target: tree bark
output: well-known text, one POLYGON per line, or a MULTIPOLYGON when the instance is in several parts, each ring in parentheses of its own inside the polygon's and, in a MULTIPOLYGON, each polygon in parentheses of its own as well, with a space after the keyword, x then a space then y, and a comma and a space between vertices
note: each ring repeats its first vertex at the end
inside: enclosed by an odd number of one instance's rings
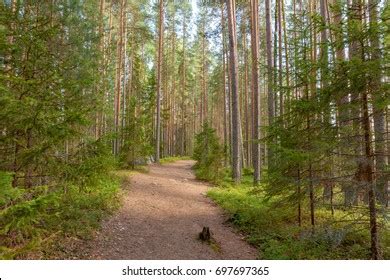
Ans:
POLYGON ((385 130, 385 113, 384 106, 381 104, 385 98, 384 94, 381 88, 381 53, 379 39, 378 13, 377 8, 379 4, 379 0, 369 0, 368 2, 370 21, 370 30, 371 54, 371 59, 374 65, 370 77, 370 83, 369 87, 373 100, 375 146, 376 180, 376 194, 379 202, 383 205, 387 205, 388 199, 388 184, 385 172, 388 164, 387 159, 387 142, 385 138, 386 131, 385 130))
POLYGON ((239 183, 241 179, 241 134, 240 105, 240 101, 238 89, 238 68, 237 45, 236 27, 236 23, 235 0, 227 0, 228 14, 229 43, 230 55, 230 64, 231 80, 232 124, 232 167, 233 171, 232 173, 233 179, 235 183, 239 183))
POLYGON ((115 133, 116 133, 114 143, 114 154, 118 156, 119 150, 119 125, 120 121, 121 103, 121 92, 122 86, 121 81, 122 77, 123 55, 123 41, 124 19, 125 0, 121 0, 120 5, 120 16, 119 35, 117 55, 117 60, 116 83, 116 87, 115 110, 115 117, 114 121, 115 133))
POLYGON ((226 73, 227 69, 226 64, 226 56, 225 31, 225 24, 224 5, 224 1, 222 0, 221 3, 221 22, 222 26, 221 30, 222 36, 222 49, 223 71, 223 81, 224 107, 224 142, 225 162, 226 166, 228 163, 228 147, 230 146, 229 135, 229 130, 228 123, 230 123, 228 119, 229 109, 229 98, 228 93, 226 89, 226 73))
MULTIPOLYGON (((265 7, 266 13, 265 11, 266 21, 266 45, 267 67, 267 88, 268 94, 267 98, 268 104, 268 124, 272 126, 275 114, 275 109, 274 105, 275 103, 274 99, 273 84, 273 67, 272 44, 272 36, 271 34, 272 30, 271 23, 270 0, 265 0, 265 7)), ((268 161, 269 166, 272 161, 272 149, 269 147, 267 147, 268 161)))
POLYGON ((161 108, 162 86, 162 69, 163 47, 163 37, 164 27, 163 29, 164 21, 164 0, 159 0, 159 25, 158 46, 157 79, 157 94, 156 99, 157 97, 156 104, 157 109, 156 122, 156 129, 155 136, 156 134, 155 149, 155 162, 159 164, 160 158, 160 148, 161 126, 161 108))
POLYGON ((258 184, 260 180, 260 148, 259 141, 260 137, 259 130, 260 125, 259 118, 259 83, 258 85, 259 79, 258 59, 259 51, 259 38, 258 34, 259 30, 258 19, 258 0, 251 0, 251 39, 252 61, 252 94, 253 98, 252 103, 253 108, 252 133, 252 161, 254 169, 254 184, 258 184))

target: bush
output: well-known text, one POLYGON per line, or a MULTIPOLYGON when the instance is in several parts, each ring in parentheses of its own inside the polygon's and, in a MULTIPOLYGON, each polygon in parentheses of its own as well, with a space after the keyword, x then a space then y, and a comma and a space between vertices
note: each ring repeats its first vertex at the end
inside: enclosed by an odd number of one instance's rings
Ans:
MULTIPOLYGON (((347 227, 342 222, 349 213, 339 210, 335 211, 334 217, 330 217, 329 211, 325 209, 317 209, 318 221, 315 234, 312 234, 309 222, 309 212, 303 211, 303 226, 298 228, 295 215, 296 209, 288 204, 283 205, 276 199, 268 198, 263 186, 255 187, 246 182, 247 178, 243 176, 243 184, 235 185, 231 182, 226 182, 223 187, 213 188, 207 194, 223 208, 227 210, 231 216, 230 221, 241 230, 248 234, 248 241, 259 249, 260 259, 370 259, 369 238, 369 232, 366 226, 359 223, 347 227), (329 219, 333 219, 333 223, 328 223, 329 219)), ((381 231, 382 252, 384 259, 388 259, 390 253, 389 246, 390 235, 384 227, 381 231)))
POLYGON ((222 145, 219 143, 219 139, 217 138, 215 130, 211 128, 206 122, 203 126, 202 132, 196 135, 196 140, 193 158, 197 161, 194 167, 196 171, 195 173, 197 178, 209 181, 213 183, 219 183, 224 176, 224 167, 223 163, 224 159, 224 154, 222 145))
POLYGON ((50 170, 58 177, 53 177, 47 185, 29 187, 23 186, 12 187, 12 174, 0 171, 0 259, 28 258, 30 254, 43 252, 50 242, 68 236, 87 237, 98 226, 103 217, 114 210, 118 205, 119 179, 110 174, 114 163, 106 149, 97 142, 91 142, 80 148, 77 154, 66 163, 57 163, 56 167, 50 170))

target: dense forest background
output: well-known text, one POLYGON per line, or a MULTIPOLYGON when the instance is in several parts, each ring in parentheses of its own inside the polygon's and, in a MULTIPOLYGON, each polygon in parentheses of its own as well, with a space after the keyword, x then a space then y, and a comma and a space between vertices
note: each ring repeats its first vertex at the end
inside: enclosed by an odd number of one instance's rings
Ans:
POLYGON ((0 258, 23 258, 29 252, 61 236, 81 236, 94 229, 105 214, 117 208, 119 181, 112 170, 131 168, 168 157, 195 156, 197 176, 219 186, 209 195, 232 213, 232 221, 252 236, 252 241, 270 258, 390 258, 389 212, 389 78, 390 8, 386 0, 276 0, 226 1, 74 0, 33 1, 29 0, 3 0, 0 4, 0 258), (286 255, 290 249, 300 253, 286 255), (288 230, 280 231, 288 223, 288 230))

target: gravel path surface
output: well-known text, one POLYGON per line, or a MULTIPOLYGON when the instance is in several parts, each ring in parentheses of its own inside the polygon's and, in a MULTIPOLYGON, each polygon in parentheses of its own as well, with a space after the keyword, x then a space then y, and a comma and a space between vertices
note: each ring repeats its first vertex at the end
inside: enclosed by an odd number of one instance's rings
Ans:
POLYGON ((245 242, 243 236, 238 233, 226 223, 227 217, 219 207, 204 195, 209 187, 206 183, 196 180, 191 168, 195 161, 186 160, 164 165, 151 165, 149 174, 137 174, 131 177, 130 184, 130 190, 125 197, 123 205, 119 212, 103 223, 102 229, 97 235, 95 239, 87 243, 83 255, 90 259, 256 259, 257 250, 245 242), (214 241, 210 244, 199 240, 198 235, 204 226, 209 227, 212 233, 214 241))

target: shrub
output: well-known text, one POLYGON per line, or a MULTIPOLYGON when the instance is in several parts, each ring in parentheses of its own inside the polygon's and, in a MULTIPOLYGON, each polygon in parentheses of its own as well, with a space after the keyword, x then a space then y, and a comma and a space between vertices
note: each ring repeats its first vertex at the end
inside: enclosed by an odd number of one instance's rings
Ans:
POLYGON ((210 127, 207 122, 205 123, 201 132, 196 135, 196 140, 193 158, 198 162, 194 166, 196 173, 197 178, 209 181, 215 183, 217 183, 221 181, 224 175, 224 167, 223 163, 224 159, 224 154, 222 145, 219 143, 219 139, 217 138, 215 130, 210 127))
POLYGON ((65 236, 71 236, 86 237, 96 228, 103 217, 114 210, 118 205, 119 180, 110 173, 115 162, 100 142, 87 143, 67 162, 57 163, 56 168, 51 168, 52 175, 47 185, 25 186, 12 187, 12 173, 0 172, 0 259, 28 258, 30 254, 40 254, 47 246, 52 241, 60 239, 65 236))

